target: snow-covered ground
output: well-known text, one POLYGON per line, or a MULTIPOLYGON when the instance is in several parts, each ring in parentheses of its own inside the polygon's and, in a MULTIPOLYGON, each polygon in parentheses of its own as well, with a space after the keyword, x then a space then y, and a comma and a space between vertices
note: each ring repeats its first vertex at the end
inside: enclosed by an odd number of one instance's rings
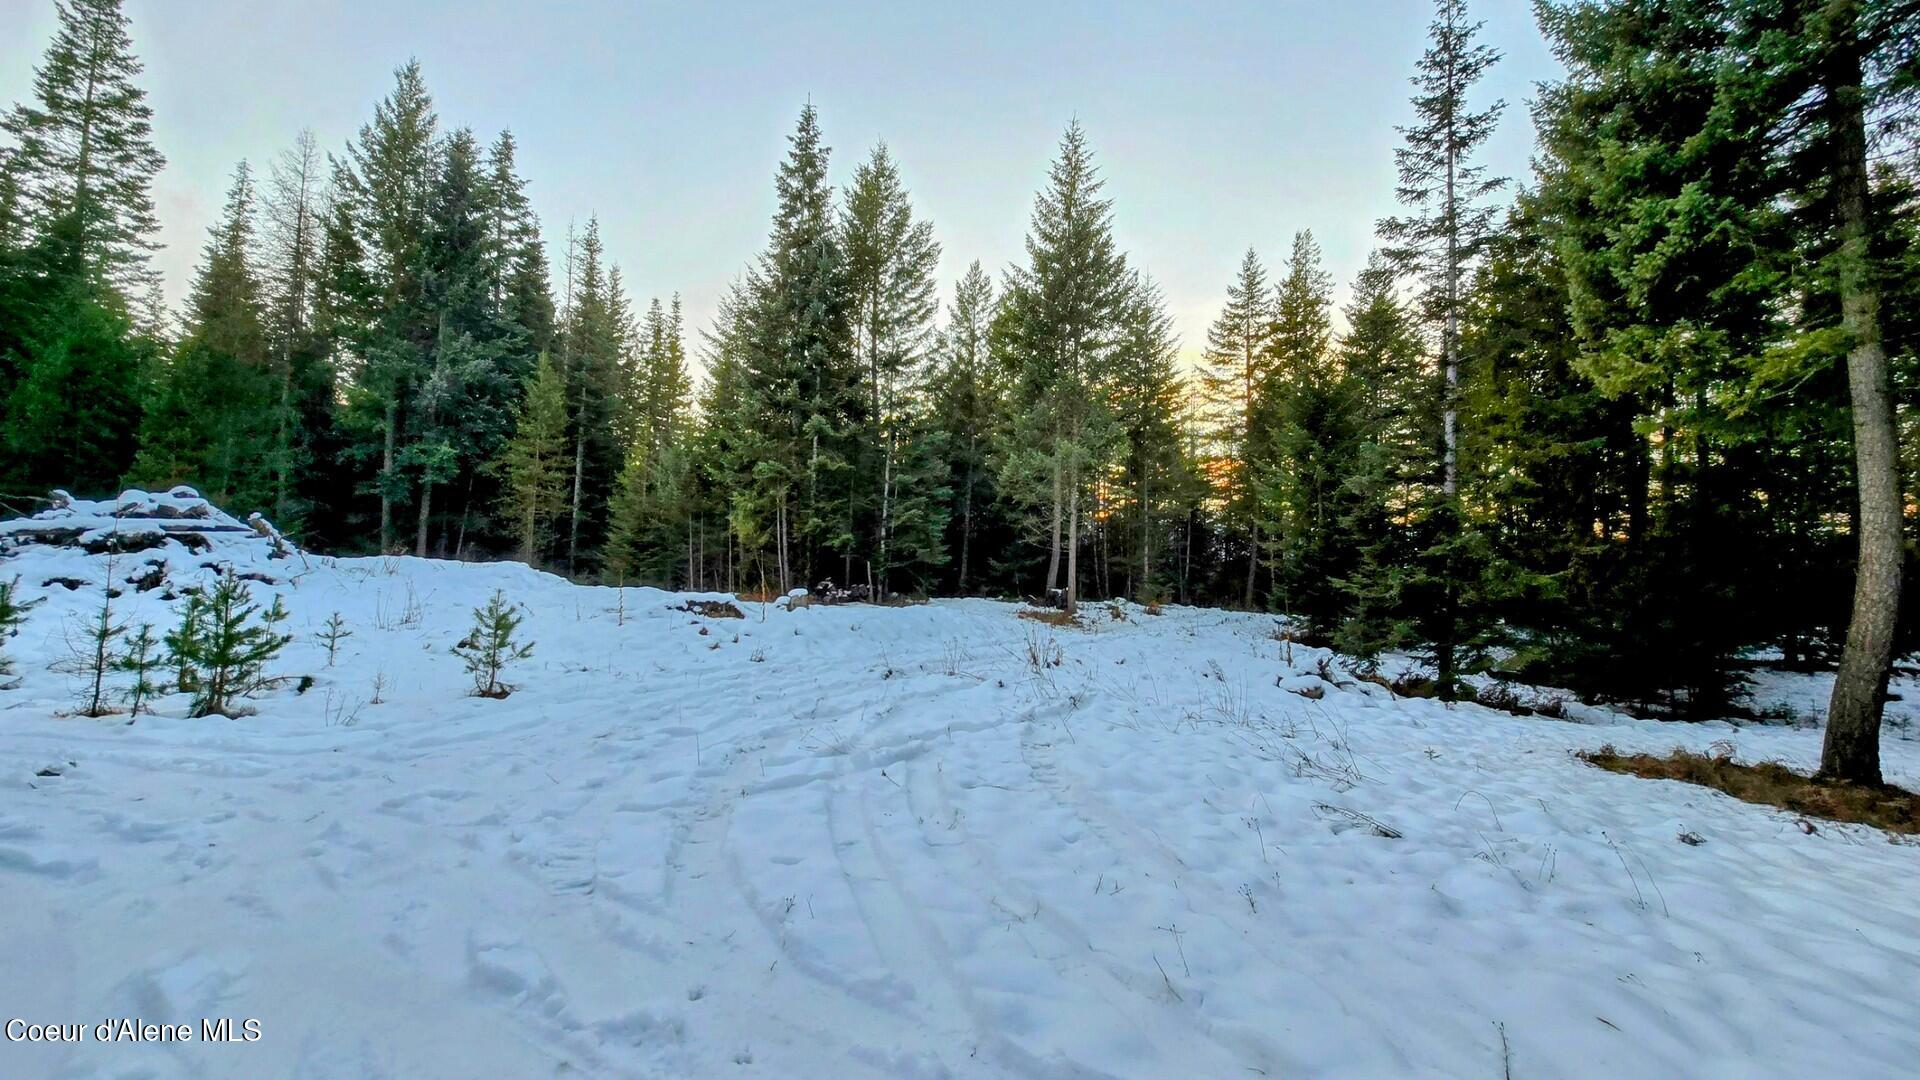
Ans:
MULTIPOLYGON (((985 600, 787 610, 743 603, 743 620, 674 611, 685 595, 575 586, 520 566, 272 555, 270 543, 238 536, 196 555, 175 542, 115 559, 120 580, 167 562, 167 585, 122 594, 118 614, 168 625, 167 590, 211 578, 219 560, 264 577, 255 595, 284 597, 296 638, 275 670, 315 681, 266 694, 246 719, 186 719, 183 697, 136 721, 72 717, 72 678, 47 670, 101 594, 43 581, 102 582, 106 556, 28 545, 0 564, 45 603, 6 647, 22 683, 0 696, 0 1014, 38 1022, 260 1020, 255 1043, 0 1044, 0 1075, 11 1077, 1563 1077, 1913 1076, 1920 1051, 1920 848, 1865 828, 1818 825, 1693 787, 1606 774, 1570 756, 1603 743, 1654 751, 1730 740, 1741 757, 1813 764, 1819 732, 1785 726, 1579 724, 1392 697, 1377 686, 1320 682, 1321 652, 1275 641, 1273 618, 1199 610, 1091 609, 1084 629, 1048 629, 985 600), (494 589, 525 606, 534 657, 507 672, 511 698, 479 700, 450 648, 494 589), (353 632, 331 668, 313 633, 337 610, 353 632)), ((1890 779, 1920 784, 1920 744, 1887 739, 1890 779)))

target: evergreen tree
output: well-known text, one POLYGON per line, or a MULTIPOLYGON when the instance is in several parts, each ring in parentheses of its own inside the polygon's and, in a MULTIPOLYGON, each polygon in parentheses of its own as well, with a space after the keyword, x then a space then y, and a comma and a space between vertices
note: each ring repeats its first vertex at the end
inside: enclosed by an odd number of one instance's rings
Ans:
POLYGON ((1286 273, 1276 290, 1274 330, 1269 341, 1272 369, 1262 406, 1270 414, 1268 466, 1255 475, 1255 490, 1269 527, 1268 550, 1282 610, 1299 617, 1316 636, 1328 635, 1346 614, 1346 604, 1337 582, 1352 573, 1355 549, 1344 529, 1354 492, 1348 483, 1358 470, 1361 434, 1359 388, 1335 362, 1333 350, 1331 277, 1322 269, 1320 249, 1308 231, 1296 234, 1286 273))
POLYGON ((1414 553, 1408 522, 1430 489, 1435 447, 1440 443, 1440 408, 1413 314, 1398 299, 1393 266, 1376 251, 1356 279, 1345 314, 1348 330, 1340 343, 1340 367, 1354 389, 1360 443, 1346 485, 1352 496, 1340 526, 1355 560, 1346 577, 1338 581, 1347 615, 1333 637, 1337 647, 1369 664, 1384 650, 1417 646, 1413 626, 1403 618, 1402 588, 1414 553))
POLYGON ((969 591, 975 538, 994 528, 998 498, 990 461, 1005 409, 1003 377, 992 356, 990 336, 998 307, 992 281, 975 260, 957 284, 940 341, 940 351, 929 389, 933 422, 941 431, 946 445, 950 498, 947 514, 950 526, 946 550, 955 553, 956 570, 955 589, 963 594, 969 591))
POLYGON ((116 670, 117 642, 126 632, 127 624, 114 618, 112 568, 113 562, 110 557, 99 606, 95 614, 79 621, 79 627, 69 629, 67 637, 68 655, 54 665, 54 670, 76 678, 77 713, 95 719, 113 712, 108 702, 112 696, 107 679, 116 670))
POLYGON ((19 254, 0 282, 0 338, 6 338, 0 365, 13 374, 0 424, 0 475, 9 485, 30 490, 61 486, 78 491, 108 491, 117 485, 135 454, 145 370, 151 360, 114 293, 70 271, 77 238, 69 220, 19 254))
POLYGON ((475 685, 474 696, 498 699, 506 698, 514 689, 499 679, 507 664, 527 658, 532 654, 534 643, 519 643, 513 639, 523 619, 506 600, 502 592, 496 591, 485 606, 474 609, 474 625, 469 634, 453 647, 453 652, 461 658, 475 685))
POLYGON ((20 587, 20 580, 17 575, 11 579, 0 582, 0 676, 13 675, 13 669, 3 650, 9 639, 17 634, 26 617, 27 613, 44 602, 45 597, 32 600, 23 599, 20 587))
POLYGON ((1017 411, 1000 471, 1004 488, 1031 507, 1045 507, 1048 556, 1046 588, 1062 588, 1065 608, 1073 613, 1078 598, 1080 531, 1086 487, 1106 462, 1113 440, 1111 416, 1100 390, 1103 371, 1115 346, 1130 282, 1125 259, 1111 237, 1111 202, 1100 197, 1101 181, 1078 121, 1069 125, 1049 173, 1049 186, 1037 196, 1026 244, 1029 264, 1009 269, 999 328, 1005 360, 1017 373, 1017 411))
POLYGON ((1211 469, 1225 524, 1246 553, 1243 605, 1251 608, 1254 603, 1260 539, 1260 520, 1253 477, 1268 466, 1262 455, 1272 447, 1261 405, 1268 399, 1274 314, 1265 271, 1255 251, 1247 249, 1235 281, 1229 285, 1226 304, 1209 329, 1198 385, 1200 406, 1215 456, 1211 469))
POLYGON ((336 244, 336 258, 355 257, 361 303, 355 319, 343 326, 351 379, 344 419, 351 434, 350 453, 373 469, 365 487, 379 499, 379 549, 395 549, 397 509, 407 503, 410 484, 401 454, 414 396, 428 374, 427 355, 438 328, 426 298, 424 249, 433 184, 437 118, 417 60, 409 62, 395 72, 395 88, 376 108, 373 120, 360 130, 336 176, 336 207, 345 215, 352 242, 336 244))
POLYGON ((1147 275, 1135 273, 1121 312, 1119 333, 1110 368, 1107 390, 1122 447, 1109 522, 1119 522, 1124 529, 1120 545, 1125 553, 1126 594, 1143 603, 1163 598, 1158 559, 1168 546, 1170 513, 1180 492, 1183 468, 1180 437, 1181 401, 1185 388, 1178 370, 1178 345, 1161 291, 1147 275))
POLYGON ((576 246, 574 279, 562 332, 562 374, 566 382, 572 462, 568 500, 567 566, 570 573, 582 569, 604 528, 604 503, 620 471, 622 450, 616 422, 627 395, 623 377, 631 327, 617 273, 605 265, 597 220, 590 219, 576 246))
MULTIPOLYGON (((1498 59, 1497 51, 1474 42, 1482 24, 1468 21, 1464 0, 1436 0, 1436 16, 1430 27, 1430 42, 1414 79, 1417 123, 1401 130, 1406 145, 1396 150, 1400 199, 1413 213, 1381 221, 1380 232, 1390 245, 1386 252, 1401 271, 1422 279, 1422 312, 1438 336, 1443 382, 1441 388, 1442 441, 1439 466, 1440 499, 1424 511, 1435 544, 1451 548, 1459 538, 1458 445, 1459 322, 1467 275, 1488 233, 1494 208, 1482 200, 1505 184, 1503 179, 1489 177, 1472 158, 1495 128, 1503 103, 1475 112, 1468 106, 1467 93, 1498 59)), ((1456 691, 1455 630, 1460 581, 1468 575, 1442 556, 1430 561, 1436 568, 1435 608, 1423 621, 1434 628, 1433 649, 1440 695, 1450 699, 1456 691)))
POLYGON ((189 715, 198 718, 212 715, 235 716, 239 701, 258 692, 275 682, 264 670, 291 639, 275 629, 287 616, 278 596, 264 612, 252 599, 249 587, 229 571, 206 595, 191 596, 180 627, 164 639, 184 688, 194 695, 189 715))
POLYGON ((324 452, 334 390, 331 368, 325 362, 325 340, 316 320, 323 237, 323 164, 312 132, 303 130, 272 164, 263 198, 262 252, 259 261, 268 346, 268 366, 277 390, 272 456, 272 516, 277 527, 295 538, 304 535, 303 520, 312 499, 302 494, 300 482, 324 452))
POLYGON ((151 142, 151 110, 136 80, 143 68, 134 54, 121 0, 55 0, 60 25, 34 73, 32 102, 17 104, 0 122, 15 143, 4 174, 18 194, 19 215, 37 237, 64 230, 76 263, 92 281, 114 285, 124 299, 142 291, 157 227, 149 185, 165 161, 151 142))
POLYGON ((112 660, 114 670, 131 676, 131 681, 121 692, 128 704, 130 717, 138 718, 144 707, 150 710, 149 701, 161 694, 162 688, 153 678, 165 665, 165 658, 161 648, 162 642, 154 636, 152 624, 142 623, 137 630, 127 636, 125 648, 112 660))
POLYGON ((520 560, 534 566, 549 539, 553 523, 567 507, 568 475, 566 390, 563 378, 544 353, 527 381, 514 432, 496 468, 503 480, 502 513, 515 529, 520 560))
MULTIPOLYGON (((1909 4, 1712 3, 1679 8, 1654 21, 1618 3, 1547 4, 1541 21, 1570 74, 1542 99, 1543 193, 1568 274, 1583 368, 1606 393, 1643 401, 1657 455, 1655 496, 1636 561, 1689 590, 1664 622, 1692 660, 1683 690, 1694 707, 1717 705, 1727 691, 1731 655, 1780 622, 1745 618, 1753 577, 1787 560, 1754 542, 1819 543, 1818 521, 1843 519, 1859 548, 1853 610, 1830 711, 1823 776, 1877 782, 1880 704, 1897 625, 1903 553, 1892 373, 1878 311, 1912 200, 1895 185, 1874 185, 1866 147, 1895 133, 1915 94, 1907 69, 1920 18, 1909 4), (1838 409, 1850 419, 1857 507, 1842 489, 1822 497, 1806 483, 1841 440, 1824 419, 1838 409)), ((1822 605, 1807 604, 1798 621, 1816 625, 1822 605)))
POLYGON ((733 502, 734 526, 743 543, 764 536, 772 543, 775 579, 783 591, 800 580, 813 581, 827 568, 829 555, 840 555, 839 574, 849 576, 855 539, 851 513, 856 433, 865 416, 865 402, 853 356, 845 257, 832 210, 832 188, 825 180, 830 152, 823 142, 815 109, 805 106, 776 179, 778 203, 768 247, 748 281, 747 333, 742 382, 759 430, 748 437, 755 444, 748 490, 733 502))
POLYGON ((249 166, 240 163, 221 218, 213 227, 189 297, 185 337, 161 371, 141 428, 139 452, 129 474, 133 482, 157 489, 190 483, 215 503, 247 512, 271 507, 278 396, 268 366, 268 347, 260 284, 251 262, 254 234, 254 191, 249 166))
MULTIPOLYGON (((848 505, 853 517, 870 519, 870 566, 877 593, 886 595, 897 559, 893 543, 897 517, 907 517, 924 525, 933 507, 932 494, 921 485, 901 482, 905 459, 920 453, 913 440, 924 398, 925 368, 938 307, 935 271, 941 253, 928 221, 915 220, 908 195, 883 142, 856 170, 841 214, 841 236, 845 254, 845 284, 851 316, 853 362, 866 388, 864 423, 854 437, 864 452, 860 463, 861 491, 848 505)), ((925 554, 925 538, 914 546, 925 554)))

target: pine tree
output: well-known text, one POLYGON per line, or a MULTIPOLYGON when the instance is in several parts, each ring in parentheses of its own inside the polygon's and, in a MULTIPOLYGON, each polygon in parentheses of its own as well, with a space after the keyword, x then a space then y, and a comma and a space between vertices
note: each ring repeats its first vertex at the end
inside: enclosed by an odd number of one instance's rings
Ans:
POLYGON ((1085 490, 1112 451, 1112 419, 1099 390, 1103 369, 1115 345, 1129 285, 1126 262, 1111 238, 1111 201, 1099 197, 1102 185, 1078 121, 1069 125, 1050 170, 1049 185, 1037 197, 1026 244, 1029 265, 1009 270, 1001 317, 1005 355, 1017 374, 1017 398, 1021 403, 1001 470, 1003 486, 1031 506, 1046 506, 1048 558, 1046 588, 1061 588, 1065 609, 1073 613, 1078 599, 1080 531, 1085 490))
MULTIPOLYGON (((1541 21, 1569 73, 1546 91, 1540 112, 1548 219, 1566 263, 1583 369, 1608 394, 1640 400, 1655 445, 1654 490, 1636 560, 1679 586, 1657 628, 1691 661, 1682 693, 1696 710, 1725 700, 1734 652, 1781 628, 1778 604, 1751 618, 1752 581, 1821 539, 1818 522, 1843 520, 1859 554, 1847 640, 1830 708, 1821 775, 1857 782, 1877 782, 1880 704, 1898 625, 1902 568, 1898 437, 1881 309, 1914 211, 1904 183, 1874 180, 1866 148, 1898 134, 1917 93, 1906 74, 1920 18, 1911 5, 1842 2, 1698 5, 1653 23, 1609 4, 1548 5, 1541 21), (1850 440, 1856 485, 1820 494, 1806 484, 1850 440), (1853 437, 1830 429, 1827 416, 1845 416, 1853 437)), ((1796 622, 1817 625, 1823 605, 1807 601, 1796 622)))
POLYGON ((870 560, 877 593, 885 597, 897 559, 892 548, 897 516, 923 522, 931 508, 927 490, 901 482, 901 473, 924 400, 923 387, 938 301, 934 274, 941 254, 929 221, 915 219, 908 194, 884 142, 856 169, 841 216, 841 236, 846 258, 846 289, 851 311, 853 359, 867 390, 863 426, 855 438, 873 461, 862 461, 861 480, 867 491, 854 499, 849 511, 871 520, 870 560))
POLYGON ((112 560, 109 559, 106 579, 97 612, 81 621, 78 629, 69 629, 67 643, 68 655, 54 665, 54 670, 75 677, 78 715, 96 718, 113 712, 108 702, 112 695, 106 681, 114 670, 117 651, 115 644, 128 628, 124 622, 115 620, 113 610, 112 560))
POLYGON ((1337 582, 1352 572, 1355 549, 1344 529, 1354 494, 1349 482, 1358 470, 1362 434, 1358 386, 1333 359, 1332 278, 1322 269, 1320 249, 1309 231, 1296 234, 1286 273, 1276 291, 1274 331, 1269 341, 1272 369, 1263 403, 1272 442, 1267 467, 1255 475, 1255 488, 1269 527, 1268 551, 1283 610, 1301 619, 1314 635, 1324 637, 1343 620, 1347 608, 1337 582))
POLYGON ((950 501, 947 515, 951 525, 947 549, 956 553, 956 591, 968 592, 975 538, 992 526, 997 498, 991 465, 1005 410, 1003 376, 991 352, 990 334, 998 308, 992 281, 975 260, 957 284, 941 337, 939 357, 929 387, 933 422, 943 432, 947 453, 950 501))
POLYGON ((328 657, 327 666, 332 668, 337 657, 338 648, 346 638, 353 636, 352 632, 346 628, 345 622, 340 612, 336 611, 332 613, 316 637, 326 648, 328 657))
POLYGON ((1408 524, 1414 509, 1426 497, 1440 435, 1440 409, 1413 316, 1397 298, 1394 267, 1376 252, 1356 279, 1345 314, 1348 330, 1340 343, 1340 367, 1354 387, 1360 443, 1347 486, 1352 495, 1339 528, 1353 550, 1354 564, 1337 583, 1347 615, 1333 636, 1336 647, 1370 665, 1382 651, 1419 645, 1413 625, 1405 619, 1402 592, 1415 553, 1408 524))
POLYGON ((1260 543, 1260 517, 1255 496, 1254 477, 1269 467, 1264 455, 1272 447, 1261 405, 1267 400, 1272 362, 1271 342, 1274 314, 1265 269, 1251 247, 1243 257, 1237 277, 1229 287, 1226 304, 1209 329, 1198 385, 1200 407, 1216 457, 1212 465, 1216 491, 1224 509, 1224 520, 1246 552, 1243 606, 1253 607, 1260 543))
POLYGON ((248 512, 271 507, 278 396, 268 366, 268 346, 258 278, 251 263, 254 231, 254 193, 249 166, 244 161, 238 166, 221 219, 214 225, 188 301, 186 334, 161 373, 141 429, 141 448, 129 475, 134 482, 161 489, 184 483, 193 485, 212 501, 248 512))
POLYGON ((504 483, 502 511, 514 527, 521 561, 535 566, 554 522, 567 507, 568 475, 566 390, 563 378, 547 356, 542 353, 534 374, 527 380, 515 430, 496 468, 504 483))
POLYGON ((199 593, 190 598, 179 627, 164 639, 183 688, 194 695, 189 715, 196 718, 214 715, 237 716, 238 701, 256 693, 275 682, 264 670, 290 640, 290 636, 276 632, 275 627, 287 617, 279 597, 264 611, 253 601, 249 587, 229 571, 203 598, 199 593))
POLYGON ((348 148, 344 168, 336 171, 336 205, 347 216, 352 248, 341 242, 335 257, 356 256, 365 305, 358 320, 346 327, 353 382, 344 419, 354 435, 353 456, 375 466, 368 485, 379 501, 379 544, 382 552, 395 549, 397 508, 406 503, 410 487, 401 453, 414 396, 428 374, 426 354, 438 328, 426 298, 424 250, 438 120, 418 62, 411 61, 395 72, 395 86, 348 148))
MULTIPOLYGON (((1386 252, 1402 272, 1417 275, 1423 280, 1422 313, 1437 332, 1443 378, 1441 389, 1442 441, 1439 470, 1441 497, 1427 512, 1437 544, 1451 545, 1461 524, 1458 490, 1458 436, 1459 322, 1468 272, 1486 238, 1495 208, 1483 201, 1506 181, 1491 177, 1472 158, 1495 128, 1504 103, 1474 112, 1466 95, 1499 58, 1497 51, 1473 42, 1482 24, 1468 22, 1464 0, 1436 0, 1436 17, 1430 27, 1430 42, 1414 79, 1416 124, 1400 129, 1406 144, 1395 152, 1399 175, 1398 199, 1414 213, 1380 222, 1380 232, 1390 245, 1386 252)), ((1457 689, 1454 622, 1458 575, 1445 558, 1438 562, 1439 586, 1433 645, 1439 693, 1450 700, 1457 689)))
POLYGON ((321 451, 330 419, 334 387, 331 368, 325 363, 325 342, 316 321, 323 238, 323 164, 312 132, 305 130, 272 163, 263 202, 262 250, 259 261, 269 358, 268 365, 277 393, 272 456, 272 514, 275 525, 290 536, 303 536, 302 520, 311 500, 302 496, 300 483, 321 451))
POLYGON ((583 568, 602 531, 605 496, 617 478, 622 450, 616 424, 625 389, 621 378, 631 330, 617 276, 604 262, 597 220, 590 219, 576 246, 574 279, 562 330, 561 371, 566 383, 572 465, 569 484, 566 560, 570 573, 583 568))
POLYGON ((520 644, 513 639, 523 619, 497 590, 485 606, 474 609, 474 625, 469 634, 453 647, 453 652, 461 658, 475 685, 474 696, 497 699, 506 698, 514 688, 500 681, 500 676, 507 665, 531 656, 534 643, 520 644))
MULTIPOLYGON (((17 634, 26 617, 27 613, 44 602, 44 597, 31 600, 22 599, 20 580, 17 575, 12 579, 0 582, 0 647, 4 647, 8 640, 17 634)), ((0 650, 0 676, 14 674, 11 662, 0 650)))
POLYGON ((1180 491, 1183 467, 1180 440, 1180 404, 1185 388, 1178 371, 1178 345, 1161 291, 1147 275, 1135 274, 1120 319, 1120 330, 1106 387, 1122 445, 1112 519, 1124 523, 1123 549, 1127 549, 1125 594, 1144 604, 1164 597, 1156 557, 1166 551, 1169 511, 1180 491))
POLYGON ((125 298, 142 292, 157 224, 149 188, 165 160, 151 142, 151 110, 136 80, 143 68, 134 54, 121 0, 55 0, 60 26, 34 73, 34 102, 17 104, 0 122, 15 143, 5 174, 17 188, 23 217, 38 237, 66 230, 79 265, 93 281, 113 284, 125 298))
POLYGON ((756 422, 754 431, 736 431, 736 436, 756 443, 749 489, 733 501, 734 526, 743 543, 764 535, 772 545, 775 580, 783 591, 826 570, 828 555, 841 555, 840 574, 848 576, 855 539, 852 517, 854 438, 866 409, 853 356, 845 257, 832 212, 833 191, 826 178, 829 157, 813 106, 804 107, 776 179, 777 206, 768 246, 748 280, 742 386, 756 422))
POLYGON ((154 636, 152 625, 144 623, 127 637, 125 647, 113 660, 114 671, 132 676, 131 681, 122 689, 122 696, 129 704, 129 716, 137 718, 144 708, 151 712, 149 702, 162 693, 162 687, 155 679, 155 674, 165 667, 165 657, 161 648, 162 642, 154 636))

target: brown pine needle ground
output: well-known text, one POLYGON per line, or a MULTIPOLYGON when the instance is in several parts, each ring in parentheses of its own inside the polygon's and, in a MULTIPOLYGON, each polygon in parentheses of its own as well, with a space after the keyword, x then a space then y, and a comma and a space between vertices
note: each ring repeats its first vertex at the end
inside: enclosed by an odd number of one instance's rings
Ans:
POLYGON ((1732 761, 1730 753, 1699 753, 1677 747, 1665 757, 1648 754, 1622 754, 1609 744, 1595 751, 1582 751, 1576 755, 1588 763, 1610 771, 1654 779, 1678 780, 1713 788, 1747 802, 1776 807, 1809 817, 1874 826, 1895 833, 1920 835, 1920 795, 1888 784, 1876 787, 1814 780, 1777 762, 1743 764, 1732 761))

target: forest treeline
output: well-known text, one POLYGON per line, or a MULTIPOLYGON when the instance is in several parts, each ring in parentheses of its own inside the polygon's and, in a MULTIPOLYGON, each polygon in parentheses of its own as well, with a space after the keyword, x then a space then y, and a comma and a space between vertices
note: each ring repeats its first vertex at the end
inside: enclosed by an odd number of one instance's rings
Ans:
POLYGON ((1439 0, 1396 159, 1399 203, 1341 311, 1312 233, 1239 259, 1196 371, 1182 364, 1163 298, 1146 268, 1119 247, 1088 132, 1069 124, 1033 201, 1023 257, 1003 268, 954 267, 883 143, 836 183, 818 112, 803 108, 775 177, 777 206, 764 249, 743 267, 709 327, 685 328, 677 296, 639 301, 589 221, 557 238, 535 219, 509 132, 487 138, 441 122, 419 64, 410 62, 356 136, 330 153, 303 132, 261 170, 240 162, 182 307, 169 311, 152 270, 156 152, 129 26, 117 0, 58 0, 60 26, 0 147, 0 424, 8 492, 192 484, 226 508, 262 512, 314 549, 519 559, 588 580, 768 592, 829 581, 890 595, 975 593, 1218 604, 1290 613, 1297 633, 1367 660, 1397 649, 1425 656, 1439 694, 1486 670, 1687 715, 1726 709, 1753 649, 1776 649, 1789 665, 1839 664, 1825 770, 1876 780, 1879 713, 1895 642, 1920 443, 1914 420, 1920 3, 1891 0, 1541 0, 1537 22, 1566 71, 1531 104, 1538 149, 1531 177, 1489 176, 1478 155, 1506 107, 1475 90, 1497 58, 1459 0, 1439 0))

